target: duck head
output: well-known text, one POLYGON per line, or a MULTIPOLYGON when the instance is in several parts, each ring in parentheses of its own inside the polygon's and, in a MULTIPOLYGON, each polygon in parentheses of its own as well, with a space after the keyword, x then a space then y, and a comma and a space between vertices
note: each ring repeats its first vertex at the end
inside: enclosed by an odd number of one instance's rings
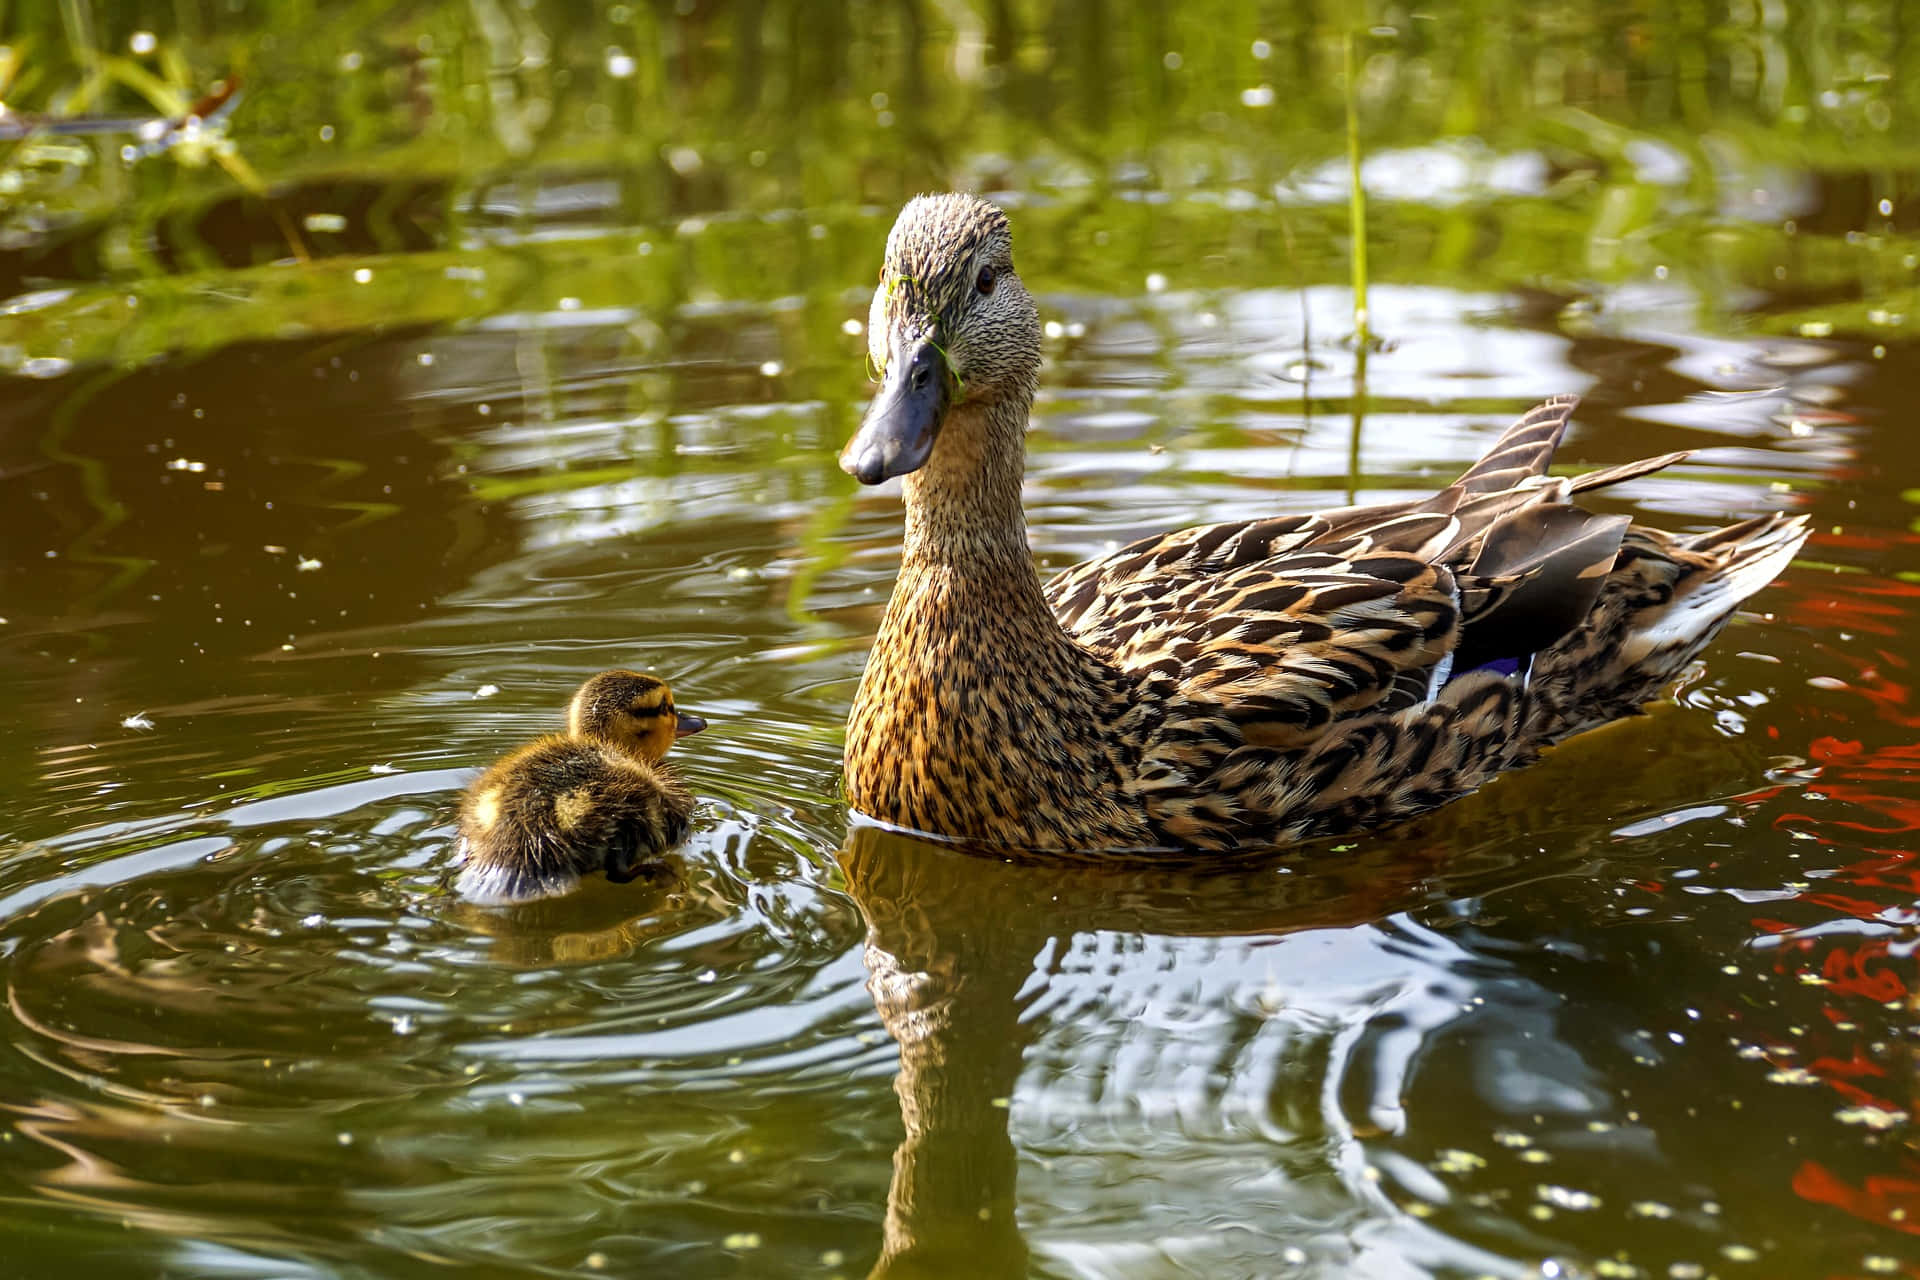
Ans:
POLYGON ((579 688, 569 705, 568 728, 570 736, 597 740, 653 763, 662 759, 677 739, 698 732, 706 727, 705 719, 676 711, 669 685, 656 677, 627 670, 612 670, 595 675, 579 688))
POLYGON ((1037 384, 1042 332, 1035 303, 1013 268, 1010 231, 1003 211, 969 194, 920 195, 903 208, 888 238, 885 259, 869 313, 869 354, 882 382, 858 431, 839 456, 842 469, 868 485, 917 471, 928 463, 950 418, 960 407, 1016 406, 1021 430, 1037 384))

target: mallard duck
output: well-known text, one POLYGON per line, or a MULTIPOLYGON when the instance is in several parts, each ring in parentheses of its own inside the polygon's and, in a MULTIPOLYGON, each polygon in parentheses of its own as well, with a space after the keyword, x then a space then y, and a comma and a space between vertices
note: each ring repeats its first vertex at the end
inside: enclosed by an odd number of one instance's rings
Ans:
POLYGON ((844 786, 853 809, 900 827, 972 842, 1039 850, 1226 849, 1274 846, 1391 823, 1462 796, 1572 734, 1634 712, 1671 682, 1736 608, 1784 568, 1806 537, 1805 518, 1771 514, 1696 535, 1672 535, 1576 507, 1574 496, 1654 471, 1686 456, 1679 452, 1569 478, 1546 474, 1577 399, 1557 396, 1527 412, 1456 482, 1426 499, 1209 525, 1148 537, 1041 583, 1033 568, 1021 504, 1025 436, 1042 360, 1038 309, 1014 268, 1008 220, 998 208, 968 195, 917 197, 894 223, 870 313, 869 353, 882 382, 840 464, 866 485, 904 475, 905 531, 902 567, 850 714, 844 786))
POLYGON ((557 896, 576 888, 583 874, 601 869, 617 884, 632 880, 660 854, 685 840, 695 799, 662 760, 676 740, 705 728, 704 719, 676 711, 668 684, 653 676, 614 669, 592 677, 579 688, 569 704, 567 733, 545 736, 500 760, 483 773, 464 794, 458 817, 461 868, 455 890, 477 902, 503 904, 557 896))

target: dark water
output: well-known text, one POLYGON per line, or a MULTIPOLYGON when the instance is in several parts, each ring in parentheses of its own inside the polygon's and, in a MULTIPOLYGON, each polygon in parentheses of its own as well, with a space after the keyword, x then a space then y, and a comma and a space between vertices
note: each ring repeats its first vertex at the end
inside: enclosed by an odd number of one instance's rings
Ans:
MULTIPOLYGON (((251 85, 228 134, 275 204, 177 150, 122 168, 118 138, 7 151, 0 323, 0 644, 11 702, 0 735, 0 1254, 5 1274, 380 1276, 466 1274, 1063 1276, 1920 1276, 1918 736, 1914 209, 1920 170, 1905 12, 1796 6, 1791 15, 1473 6, 1455 17, 1385 12, 1359 43, 1377 350, 1358 364, 1351 313, 1339 31, 1294 11, 765 6, 684 11, 475 5, 320 17, 266 5, 157 35, 193 78, 243 68, 251 85), (1674 530, 1781 508, 1813 512, 1817 535, 1668 700, 1429 820, 1328 851, 1224 866, 1004 866, 850 825, 837 796, 842 723, 898 560, 898 493, 861 491, 832 464, 866 397, 859 326, 892 211, 913 190, 949 184, 1000 191, 1050 334, 1026 494, 1037 557, 1059 567, 1156 528, 1410 494, 1440 485, 1537 397, 1585 394, 1563 462, 1595 466, 1683 447, 1696 456, 1603 502, 1674 530), (675 874, 506 914, 463 907, 444 891, 453 798, 477 767, 554 722, 574 684, 613 664, 654 669, 715 726, 676 757, 705 804, 675 874)), ((132 49, 134 23, 66 5, 15 39, 132 49)))

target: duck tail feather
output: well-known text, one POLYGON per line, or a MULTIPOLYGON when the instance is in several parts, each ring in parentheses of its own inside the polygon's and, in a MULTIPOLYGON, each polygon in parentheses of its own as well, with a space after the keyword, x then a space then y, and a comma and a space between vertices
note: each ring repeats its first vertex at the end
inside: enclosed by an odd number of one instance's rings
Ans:
POLYGON ((1468 495, 1503 491, 1514 487, 1528 477, 1543 475, 1563 437, 1570 417, 1580 400, 1576 395, 1560 395, 1549 398, 1523 414, 1452 487, 1468 495))
POLYGON ((1689 574, 1669 604, 1635 627, 1625 649, 1630 661, 1642 661, 1659 650, 1694 650, 1711 638, 1740 604, 1769 584, 1791 561, 1808 536, 1807 517, 1775 513, 1695 536, 1682 544, 1688 551, 1716 561, 1704 571, 1689 574))
POLYGON ((1614 466, 1569 478, 1571 491, 1575 493, 1592 491, 1653 473, 1691 457, 1692 450, 1681 450, 1614 466))

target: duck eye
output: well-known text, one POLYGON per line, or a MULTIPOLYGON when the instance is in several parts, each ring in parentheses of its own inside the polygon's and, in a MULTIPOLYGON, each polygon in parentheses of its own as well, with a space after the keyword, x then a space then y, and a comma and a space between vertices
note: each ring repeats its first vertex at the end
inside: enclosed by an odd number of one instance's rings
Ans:
POLYGON ((982 295, 989 295, 993 290, 996 280, 996 275, 994 269, 990 267, 981 267, 976 282, 977 291, 982 295))

